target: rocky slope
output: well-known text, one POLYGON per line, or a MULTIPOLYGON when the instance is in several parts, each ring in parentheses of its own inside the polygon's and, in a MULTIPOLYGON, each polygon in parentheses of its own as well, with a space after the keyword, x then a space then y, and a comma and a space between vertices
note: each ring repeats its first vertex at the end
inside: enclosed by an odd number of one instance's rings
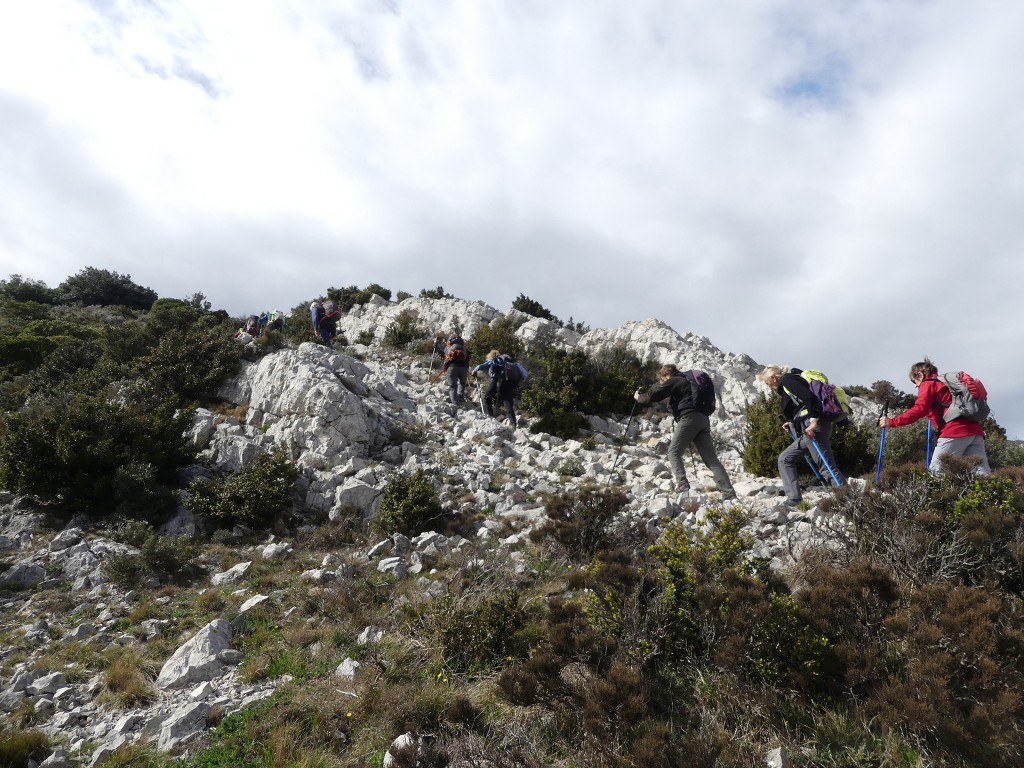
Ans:
MULTIPOLYGON (((283 612, 294 610, 292 595, 252 591, 245 574, 254 564, 291 561, 309 587, 347 581, 366 569, 415 579, 425 593, 444 589, 430 574, 439 556, 462 553, 467 561, 501 555, 522 571, 528 570, 529 531, 544 517, 541 496, 583 483, 615 484, 629 492, 625 513, 645 526, 652 541, 672 518, 694 527, 719 499, 704 465, 687 463, 695 493, 683 499, 674 494, 665 455, 672 422, 638 413, 621 448, 613 441, 626 431, 627 419, 591 419, 593 441, 564 440, 483 416, 477 406, 451 412, 443 384, 429 384, 428 362, 361 345, 332 349, 305 343, 250 362, 221 392, 245 414, 234 418, 199 409, 190 432, 208 468, 237 470, 262 453, 281 447, 302 467, 300 506, 309 518, 339 518, 357 510, 367 521, 374 516, 389 476, 421 469, 435 481, 445 509, 486 511, 470 537, 428 533, 412 539, 397 535, 361 549, 297 553, 293 531, 271 535, 258 546, 243 548, 210 566, 209 586, 228 590, 231 599, 220 617, 199 628, 164 620, 132 619, 145 596, 116 589, 102 574, 103 559, 129 548, 105 538, 87 519, 78 518, 55 536, 43 523, 42 512, 29 500, 0 494, 0 545, 7 567, 0 577, 3 624, 0 658, 11 672, 0 686, 0 711, 31 714, 35 724, 68 744, 43 765, 67 765, 67 751, 94 765, 123 743, 145 739, 168 751, 186 748, 213 720, 269 695, 281 679, 244 683, 237 672, 244 655, 231 644, 249 611, 269 600, 283 612), (149 703, 116 710, 102 695, 101 678, 61 664, 54 648, 70 643, 93 649, 151 643, 159 639, 173 649, 160 668, 149 703), (63 594, 65 610, 54 614, 52 595, 63 594)), ((721 352, 702 336, 680 334, 657 320, 632 321, 616 329, 597 329, 582 335, 533 318, 518 330, 527 345, 542 340, 589 351, 622 343, 643 359, 705 369, 714 377, 721 400, 713 424, 719 455, 734 481, 741 505, 751 511, 758 554, 782 564, 812 538, 824 521, 814 503, 829 491, 823 488, 808 492, 809 511, 779 506, 780 483, 744 474, 741 463, 745 405, 759 392, 754 377, 760 366, 747 356, 721 352)), ((412 311, 422 327, 446 333, 458 327, 467 336, 503 314, 477 301, 409 299, 397 305, 375 299, 344 317, 341 330, 349 340, 372 333, 377 342, 400 311, 412 311)), ((182 508, 165 533, 204 535, 203 525, 182 508)), ((358 665, 351 661, 338 668, 339 681, 350 679, 358 665)), ((372 642, 376 631, 369 626, 362 641, 372 642)), ((866 414, 866 404, 854 401, 855 410, 866 414)))

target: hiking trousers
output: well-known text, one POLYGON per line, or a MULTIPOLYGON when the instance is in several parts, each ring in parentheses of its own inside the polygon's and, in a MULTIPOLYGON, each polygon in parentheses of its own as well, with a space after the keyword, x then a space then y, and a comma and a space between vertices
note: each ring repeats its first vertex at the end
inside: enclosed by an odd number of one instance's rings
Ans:
POLYGON ((712 473, 718 490, 727 498, 735 497, 735 492, 725 469, 715 453, 710 427, 710 419, 708 415, 695 411, 684 412, 675 422, 668 450, 668 457, 671 470, 677 485, 689 488, 689 482, 686 475, 683 454, 690 445, 695 447, 703 462, 712 473))
POLYGON ((798 470, 805 456, 809 456, 825 483, 833 485, 832 474, 838 479, 840 485, 846 484, 846 478, 837 467, 829 440, 833 429, 833 423, 820 420, 817 425, 815 438, 823 456, 819 456, 810 438, 802 430, 804 425, 800 424, 799 439, 791 444, 778 456, 778 467, 787 500, 798 503, 802 497, 798 479, 798 470), (828 466, 823 464, 823 457, 828 466))
POLYGON ((514 399, 516 391, 515 385, 492 378, 483 399, 483 412, 488 416, 494 417, 493 404, 496 397, 504 403, 510 423, 514 429, 517 425, 517 419, 514 407, 514 399))
POLYGON ((992 472, 987 457, 983 436, 975 435, 953 438, 938 438, 929 466, 930 473, 935 476, 940 476, 944 473, 939 459, 944 455, 980 457, 981 463, 974 472, 979 475, 987 475, 992 472))
POLYGON ((449 392, 450 404, 457 405, 465 402, 468 378, 469 366, 462 366, 450 365, 446 371, 446 375, 449 392))

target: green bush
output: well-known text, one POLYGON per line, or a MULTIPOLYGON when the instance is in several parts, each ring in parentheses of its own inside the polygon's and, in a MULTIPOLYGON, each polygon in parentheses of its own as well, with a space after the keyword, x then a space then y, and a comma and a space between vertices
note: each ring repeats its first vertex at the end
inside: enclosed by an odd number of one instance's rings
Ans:
POLYGON ((123 275, 107 270, 88 267, 68 278, 57 287, 56 292, 61 302, 66 304, 79 303, 86 305, 117 305, 138 310, 148 310, 158 298, 157 293, 151 289, 140 286, 131 281, 130 275, 123 275))
POLYGON ((176 470, 194 461, 195 452, 182 435, 193 417, 190 409, 177 410, 174 402, 166 402, 153 409, 109 403, 105 399, 80 396, 69 401, 53 399, 39 403, 31 409, 6 416, 0 424, 0 485, 16 492, 31 494, 47 501, 54 501, 89 512, 110 513, 116 505, 127 500, 117 492, 132 475, 139 481, 139 466, 147 465, 142 483, 155 494, 161 494, 160 486, 173 487, 176 481, 176 470))
POLYGON ((410 343, 419 338, 423 338, 425 333, 418 325, 416 314, 409 310, 403 310, 396 315, 394 321, 387 326, 382 340, 385 345, 397 349, 407 347, 410 343))
MULTIPOLYGON (((102 571, 112 582, 126 589, 138 588, 147 579, 153 577, 166 581, 185 583, 196 577, 200 572, 197 562, 199 551, 197 544, 187 536, 173 537, 163 537, 148 529, 141 541, 138 554, 121 552, 108 554, 102 565, 102 571)), ((131 531, 124 529, 117 532, 122 535, 129 535, 136 542, 143 532, 134 527, 131 531)))
POLYGON ((579 350, 548 349, 542 357, 534 359, 530 386, 522 393, 523 408, 539 417, 532 427, 532 431, 543 431, 570 439, 589 424, 581 414, 618 414, 630 412, 634 408, 633 392, 643 381, 647 369, 625 346, 621 345, 601 352, 592 358, 579 350))
POLYGON ((558 319, 548 310, 538 302, 531 299, 520 293, 512 303, 512 308, 537 318, 550 320, 557 323, 558 319))
POLYGON ((340 312, 344 313, 353 307, 364 304, 370 300, 375 294, 390 301, 392 294, 390 290, 373 282, 361 290, 354 285, 341 288, 328 287, 327 298, 335 303, 340 312))
POLYGON ((250 465, 236 474, 220 477, 211 481, 195 480, 189 486, 189 507, 196 512, 227 523, 241 522, 248 525, 261 526, 269 524, 279 514, 291 505, 295 482, 299 473, 298 467, 282 451, 258 456, 250 465))
POLYGON ((434 299, 454 299, 455 297, 451 294, 446 292, 443 287, 440 285, 433 289, 422 289, 419 293, 419 298, 434 299))
POLYGON ((467 345, 471 351, 474 360, 483 360, 491 350, 496 349, 515 358, 519 358, 523 353, 524 349, 523 342, 514 334, 522 324, 505 317, 501 317, 490 324, 481 326, 467 341, 467 345))
POLYGON ((374 527, 385 534, 400 533, 412 536, 431 529, 440 522, 443 512, 438 495, 430 481, 421 469, 410 475, 397 475, 388 482, 382 495, 378 514, 374 521, 374 527))
POLYGON ((9 279, 0 281, 0 299, 5 299, 14 302, 23 303, 30 302, 40 304, 55 304, 57 300, 55 292, 42 281, 22 278, 19 274, 12 274, 9 279))

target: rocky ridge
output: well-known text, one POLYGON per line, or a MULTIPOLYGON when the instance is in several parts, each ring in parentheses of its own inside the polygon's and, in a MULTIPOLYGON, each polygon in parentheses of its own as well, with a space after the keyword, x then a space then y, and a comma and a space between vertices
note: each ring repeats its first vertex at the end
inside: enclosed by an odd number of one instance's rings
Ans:
MULTIPOLYGON (((452 411, 443 384, 431 384, 427 360, 387 353, 375 344, 330 349, 312 344, 276 351, 248 365, 220 393, 245 414, 228 417, 200 408, 189 431, 205 466, 237 471, 258 455, 279 447, 301 466, 301 508, 333 520, 358 510, 366 521, 374 516, 387 480, 397 472, 423 471, 434 480, 445 509, 487 511, 469 539, 431 531, 411 539, 397 534, 362 550, 298 555, 291 535, 272 534, 260 545, 238 550, 233 566, 211 570, 209 585, 229 590, 232 602, 222 617, 185 634, 161 621, 127 622, 140 600, 138 592, 123 592, 108 582, 101 569, 105 557, 131 549, 106 538, 79 517, 55 536, 46 532, 39 509, 29 499, 0 494, 0 550, 9 566, 0 576, 4 637, 0 659, 18 659, 14 674, 0 685, 0 710, 11 713, 30 707, 38 727, 65 740, 69 752, 86 755, 92 765, 126 742, 148 739, 164 750, 186 749, 214 720, 270 695, 282 679, 244 683, 237 673, 243 654, 231 645, 251 609, 268 602, 283 614, 295 610, 281 593, 260 594, 246 587, 245 574, 255 561, 301 562, 301 580, 312 588, 346 582, 365 569, 415 579, 426 595, 443 594, 444 584, 431 578, 431 567, 441 556, 470 567, 482 558, 501 556, 519 573, 528 573, 528 534, 544 517, 542 496, 585 483, 616 484, 630 495, 624 514, 645 526, 652 541, 671 520, 697 527, 720 498, 703 463, 687 464, 695 494, 675 495, 665 456, 672 420, 638 413, 633 419, 591 417, 592 447, 484 417, 477 406, 452 411), (104 701, 99 676, 75 677, 41 663, 55 644, 74 642, 97 648, 151 642, 171 633, 176 649, 162 665, 149 704, 118 711, 104 701), (62 615, 47 615, 41 596, 48 590, 68 590, 79 604, 62 615), (626 444, 615 443, 630 425, 626 444)), ((781 566, 827 523, 816 504, 829 490, 810 489, 806 511, 780 505, 780 483, 742 472, 743 409, 759 391, 754 377, 760 366, 747 356, 721 352, 702 336, 679 334, 659 320, 643 320, 580 335, 534 317, 518 330, 527 346, 542 340, 589 351, 622 343, 642 359, 704 369, 714 378, 721 404, 712 421, 718 453, 733 480, 741 506, 751 511, 757 554, 781 566)), ((401 311, 413 312, 422 327, 467 334, 504 315, 478 301, 412 299, 394 305, 377 298, 344 316, 341 330, 349 340, 371 331, 377 341, 401 311)), ((165 533, 202 535, 203 525, 182 508, 165 533)), ((340 684, 354 675, 359 663, 347 659, 336 671, 340 684)), ((57 751, 43 765, 67 765, 67 752, 57 751)), ((374 642, 380 631, 368 626, 359 642, 374 642)), ((868 419, 866 403, 853 399, 854 413, 868 419)))

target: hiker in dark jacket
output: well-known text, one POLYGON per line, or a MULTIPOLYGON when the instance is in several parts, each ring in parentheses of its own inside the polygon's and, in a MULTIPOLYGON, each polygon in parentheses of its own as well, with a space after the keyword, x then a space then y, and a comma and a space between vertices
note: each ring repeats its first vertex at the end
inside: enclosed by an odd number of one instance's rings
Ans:
POLYGON ((785 423, 782 428, 795 440, 779 455, 777 463, 785 492, 787 506, 794 506, 803 500, 798 480, 798 465, 808 456, 818 470, 822 478, 834 477, 840 486, 846 484, 846 478, 837 467, 830 443, 833 424, 825 419, 820 401, 812 392, 807 382, 799 374, 801 369, 769 365, 757 375, 757 379, 777 392, 780 396, 785 423))
POLYGON ((482 400, 482 407, 485 415, 494 417, 493 402, 496 396, 505 404, 510 424, 514 429, 517 425, 517 419, 514 407, 514 400, 518 384, 506 380, 504 373, 506 358, 497 350, 491 350, 487 355, 486 360, 471 370, 474 376, 480 371, 487 371, 489 376, 489 384, 482 400))
POLYGON ((465 403, 469 369, 469 351, 463 339, 457 334, 453 334, 448 340, 444 350, 444 360, 442 369, 445 374, 449 391, 449 397, 451 404, 457 406, 465 403))
POLYGON ((946 422, 943 417, 953 400, 950 390, 938 377, 938 370, 929 358, 910 367, 910 381, 918 388, 918 394, 914 404, 906 411, 896 416, 879 418, 879 427, 898 427, 911 424, 926 417, 933 423, 938 437, 929 465, 929 472, 936 476, 942 475, 941 456, 946 455, 979 457, 980 463, 976 471, 978 475, 987 475, 991 473, 984 442, 984 429, 980 423, 959 417, 946 422))
POLYGON ((691 489, 685 470, 683 455, 686 449, 692 445, 696 448, 706 466, 711 470, 717 487, 724 499, 734 499, 736 494, 725 469, 715 452, 710 427, 710 417, 695 408, 693 385, 688 377, 674 365, 666 364, 658 372, 659 382, 648 393, 638 389, 634 394, 634 399, 642 404, 668 399, 674 419, 672 436, 668 449, 668 459, 675 482, 676 493, 688 493, 691 489))

